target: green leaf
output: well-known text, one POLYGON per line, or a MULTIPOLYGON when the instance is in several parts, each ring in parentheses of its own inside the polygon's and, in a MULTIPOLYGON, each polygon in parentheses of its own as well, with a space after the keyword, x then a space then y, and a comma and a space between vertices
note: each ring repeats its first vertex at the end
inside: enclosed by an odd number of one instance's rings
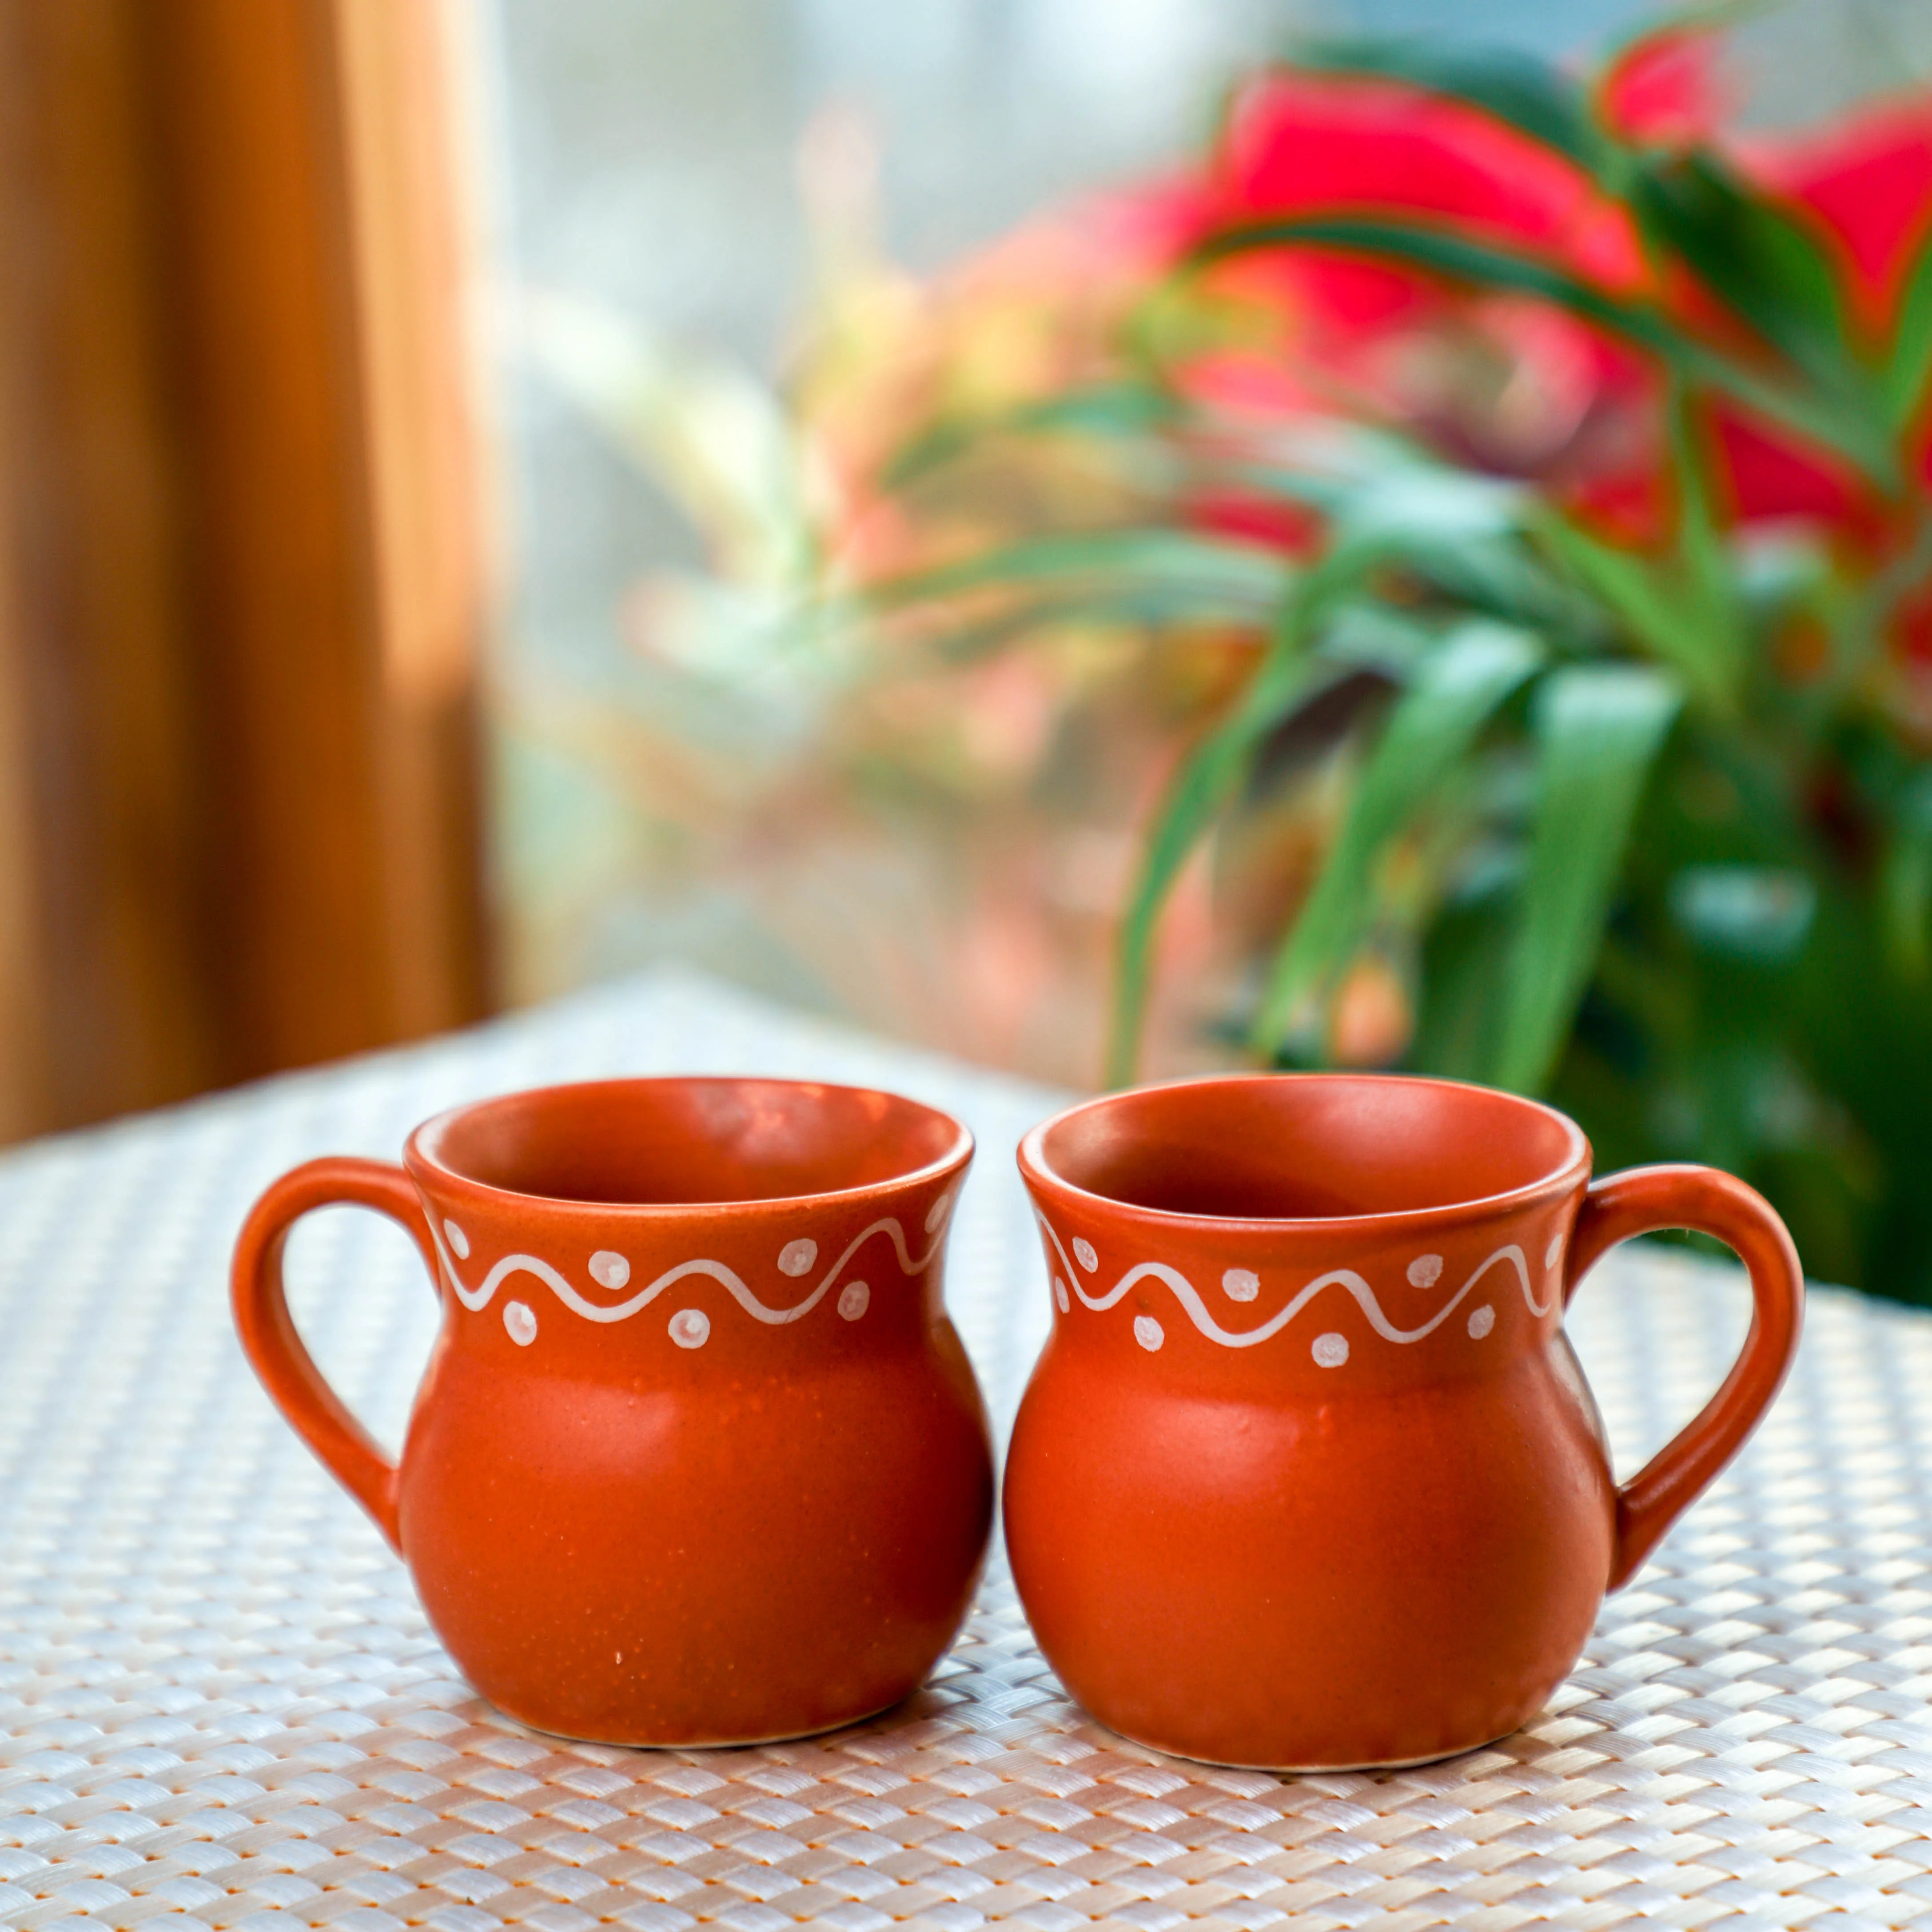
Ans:
POLYGON ((1029 598, 982 621, 966 622, 940 631, 931 641, 933 647, 947 663, 965 664, 1058 626, 1121 626, 1156 631, 1172 626, 1220 622, 1256 628, 1270 621, 1280 596, 1250 596, 1208 590, 1192 585, 1156 586, 1115 591, 1084 588, 1029 598))
POLYGON ((1474 611, 1538 629, 1584 638, 1601 637, 1605 629, 1599 607, 1551 570, 1521 538, 1539 511, 1537 499, 1522 486, 1451 467, 1426 452, 1394 440, 1363 436, 1346 453, 1322 448, 1318 438, 1300 436, 1284 439, 1280 454, 1208 463, 1203 471, 1261 496, 1315 508, 1348 537, 1406 537, 1398 560, 1425 584, 1474 611))
POLYGON ((1606 136, 1592 118, 1583 89, 1564 71, 1535 57, 1507 49, 1463 46, 1438 39, 1401 38, 1319 40, 1298 44, 1292 51, 1294 65, 1327 73, 1399 80, 1478 107, 1571 159, 1593 175, 1605 172, 1611 153, 1606 136))
POLYGON ((1294 569, 1278 555, 1258 545, 1217 540, 1178 530, 1136 529, 1052 534, 999 546, 952 562, 881 580, 858 592, 860 601, 878 609, 896 609, 988 589, 1008 589, 1027 584, 1083 582, 1100 586, 1135 579, 1174 586, 1193 584, 1203 592, 1276 601, 1292 577, 1294 569))
POLYGON ((1550 674, 1539 687, 1532 717, 1538 750, 1538 783, 1521 922, 1505 971, 1509 996, 1491 1078, 1495 1084, 1531 1093, 1542 1089, 1553 1072, 1590 977, 1616 892, 1630 832, 1649 771, 1680 706, 1678 685, 1660 671, 1635 665, 1568 666, 1550 674))
POLYGON ((1282 218, 1226 230, 1198 244, 1194 259, 1203 263, 1244 253, 1286 246, 1317 245, 1390 260, 1479 286, 1540 297, 1657 356, 1682 380, 1718 390, 1765 417, 1842 454, 1888 490, 1898 487, 1899 467, 1891 439, 1869 411, 1760 374, 1696 340, 1652 304, 1622 298, 1536 258, 1414 223, 1374 217, 1282 218))
POLYGON ((1308 647, 1322 626, 1383 554, 1379 544, 1338 545, 1310 568, 1286 598, 1263 660, 1228 716, 1202 738, 1178 766, 1143 847, 1140 870, 1121 923, 1104 1078, 1108 1085, 1124 1085, 1132 1078, 1150 975, 1154 937, 1166 899, 1192 853, 1220 813, 1246 782, 1262 742, 1312 695, 1358 668, 1316 658, 1308 647))
POLYGON ((1493 876, 1480 890, 1455 895, 1430 924, 1426 934, 1416 1031, 1410 1058, 1417 1070, 1450 1078, 1480 1081, 1487 1072, 1499 1030, 1504 988, 1497 962, 1506 957, 1514 928, 1514 869, 1492 854, 1486 869, 1493 876))
POLYGON ((1618 619, 1634 641, 1660 662, 1676 669, 1698 697, 1724 710, 1734 708, 1744 668, 1744 636, 1723 560, 1708 548, 1708 530, 1697 508, 1688 503, 1678 556, 1663 561, 1604 543, 1551 508, 1538 518, 1534 527, 1544 544, 1618 619))
MULTIPOLYGON (((1721 539, 1710 465, 1706 460, 1707 444, 1694 416, 1690 400, 1682 382, 1672 382, 1666 410, 1672 474, 1678 494, 1678 552, 1701 596, 1714 610, 1735 626, 1738 620, 1730 559, 1721 539)), ((1742 648, 1742 635, 1735 640, 1742 648)))
POLYGON ((1554 512, 1538 522, 1538 533, 1552 554, 1616 615, 1634 639, 1653 653, 1669 659, 1678 655, 1678 629, 1657 566, 1650 559, 1605 543, 1554 512))
POLYGON ((1555 589, 1520 544, 1518 533, 1536 510, 1535 500, 1522 484, 1442 466, 1414 466, 1378 476, 1357 485, 1336 503, 1331 514, 1334 556, 1387 564, 1408 571, 1459 602, 1511 604, 1520 596, 1534 599, 1538 589, 1555 589))
POLYGON ((1066 434, 1129 440, 1144 436, 1173 421, 1179 406, 1173 398, 1148 383, 1123 382, 1097 386, 1048 398, 1007 410, 940 420, 896 452, 883 473, 882 483, 888 490, 903 489, 938 468, 1002 436, 1066 434))
POLYGON ((1537 295, 1663 354, 1696 346, 1654 310, 1622 299, 1536 258, 1448 232, 1392 218, 1354 215, 1286 218, 1244 224, 1209 236, 1196 247, 1196 258, 1204 262, 1268 248, 1310 244, 1376 255, 1473 284, 1537 295))
POLYGON ((1472 615, 1486 615, 1578 644, 1601 646, 1611 633, 1601 605, 1549 568, 1545 560, 1521 541, 1472 543, 1450 551, 1418 555, 1410 562, 1420 580, 1472 615))
POLYGON ((1377 478, 1371 485, 1357 489, 1343 508, 1339 520, 1349 538, 1405 546, 1426 544, 1452 548, 1506 534, 1517 522, 1526 494, 1520 484, 1450 467, 1415 467, 1377 478))
POLYGON ((1845 670, 1862 670, 1877 660, 1886 650, 1885 633, 1904 602, 1916 595, 1932 576, 1932 505, 1922 506, 1917 526, 1909 542, 1870 576, 1841 609, 1834 640, 1837 664, 1845 670))
POLYGON ((1925 772, 1907 785, 1876 880, 1882 942, 1895 970, 1906 980, 1922 985, 1932 974, 1932 772, 1925 772))
POLYGON ((1846 320, 1837 277, 1822 247, 1784 211, 1754 194, 1714 155, 1699 151, 1647 158, 1638 165, 1630 199, 1640 223, 1657 242, 1682 259, 1733 311, 1819 385, 1870 407, 1875 399, 1848 350, 1846 320))
POLYGON ((1246 779, 1256 751, 1264 736, 1316 690, 1343 673, 1311 657, 1305 650, 1306 626, 1292 616, 1281 625, 1265 658, 1232 713, 1202 740, 1180 762, 1144 844, 1138 874, 1121 924, 1104 1078, 1108 1086, 1127 1085, 1134 1077, 1159 919, 1169 893, 1193 850, 1246 779))
POLYGON ((1164 902, 1189 855, 1246 778, 1258 744, 1318 684, 1337 674, 1334 665, 1308 657, 1307 646, 1336 605, 1378 567, 1490 539, 1510 530, 1520 514, 1522 493, 1515 487, 1439 468, 1388 476, 1350 501, 1329 550, 1292 584, 1267 656, 1233 714, 1193 749, 1177 771, 1144 849, 1141 872, 1121 926, 1106 1078, 1116 1085, 1132 1078, 1148 985, 1154 934, 1164 902))
POLYGON ((1902 431, 1912 422, 1932 386, 1932 231, 1928 231, 1906 281, 1893 339, 1881 380, 1887 418, 1895 431, 1902 431))
POLYGON ((1373 870, 1382 852, 1465 756, 1497 709, 1542 662, 1541 648, 1528 634, 1480 620, 1453 630, 1424 662, 1391 714, 1356 785, 1346 820, 1276 959, 1255 1030, 1255 1044, 1265 1052, 1280 1044, 1306 995, 1318 991, 1354 955, 1372 916, 1373 870))

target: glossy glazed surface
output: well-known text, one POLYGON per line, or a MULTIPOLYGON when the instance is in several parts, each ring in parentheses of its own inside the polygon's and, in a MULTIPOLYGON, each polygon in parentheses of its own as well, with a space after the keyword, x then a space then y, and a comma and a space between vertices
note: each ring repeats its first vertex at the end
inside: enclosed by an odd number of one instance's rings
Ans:
POLYGON ((404 1171, 369 1162, 316 1162, 284 1178, 258 1204, 237 1248, 235 1303, 242 1341, 271 1395, 406 1558, 432 1624, 468 1676, 502 1708, 537 1727, 602 1742, 689 1745, 792 1736, 847 1722, 908 1695, 944 1651, 968 1609, 990 1531, 993 1474, 983 1406, 942 1301, 944 1244, 971 1141, 950 1118, 890 1095, 777 1082, 617 1082, 513 1096, 440 1118, 411 1137, 404 1171), (286 1316, 278 1262, 287 1226, 308 1208, 346 1198, 379 1208, 411 1228, 436 1276, 445 1320, 418 1396, 399 1472, 388 1466, 320 1382, 286 1316))
POLYGON ((1028 1136, 1020 1163, 1040 1217, 1055 1304, 1054 1328, 1023 1402, 1007 1461, 1004 1518, 1016 1582, 1042 1649, 1077 1700, 1127 1736, 1190 1757, 1276 1768, 1394 1764, 1448 1754, 1506 1733, 1534 1713, 1575 1661, 1604 1591, 1622 1580, 1742 1441, 1778 1385, 1796 1343, 1801 1279, 1782 1226, 1742 1184, 1700 1168, 1644 1170, 1588 1188, 1588 1146, 1570 1122, 1532 1102, 1448 1083, 1350 1076, 1254 1076, 1183 1084, 1087 1102, 1028 1136), (1650 1227, 1702 1226, 1736 1246, 1752 1270, 1756 1313, 1740 1365, 1703 1414, 1620 1495, 1594 1406, 1561 1329, 1563 1306, 1580 1272, 1612 1241, 1650 1227))

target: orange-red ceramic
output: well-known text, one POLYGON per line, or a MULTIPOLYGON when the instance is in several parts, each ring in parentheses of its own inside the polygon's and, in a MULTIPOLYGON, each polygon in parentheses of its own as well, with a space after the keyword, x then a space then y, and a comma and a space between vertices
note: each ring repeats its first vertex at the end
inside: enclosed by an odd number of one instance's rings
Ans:
POLYGON ((1427 1760, 1493 1740, 1532 1717, 1579 1656, 1604 1592, 1618 1587, 1742 1444, 1781 1383, 1796 1345, 1803 1288, 1797 1256, 1775 1213, 1742 1183, 1706 1168, 1658 1166, 1590 1182, 1591 1148, 1574 1123, 1545 1106, 1476 1087, 1396 1077, 1258 1075, 1152 1088, 1087 1102, 1033 1130, 1019 1154, 1043 1235, 1056 1312, 1009 1450, 1004 1510, 1015 1578, 1040 1643, 1070 1694, 1101 1720, 1133 1738, 1194 1759, 1271 1768, 1360 1768, 1427 1760), (1745 1261, 1755 1302, 1743 1353, 1708 1406, 1631 1482, 1617 1488, 1598 1414, 1560 1324, 1577 1280, 1612 1244, 1649 1230, 1690 1226, 1717 1236, 1745 1261))
POLYGON ((884 1092, 766 1080, 668 1078, 552 1088, 456 1109, 417 1130, 399 1166, 352 1158, 314 1161, 278 1180, 250 1213, 235 1255, 232 1300, 242 1345, 272 1398, 407 1562, 430 1623, 466 1676, 499 1707, 537 1728, 598 1742, 676 1746, 771 1739, 836 1726, 892 1704, 914 1690, 949 1644, 968 1607, 991 1529, 993 1474, 986 1420, 973 1373, 942 1304, 941 1268, 950 1215, 973 1151, 970 1134, 946 1114, 884 1092), (280 1274, 287 1231, 302 1214, 340 1202, 390 1214, 416 1238, 436 1281, 444 1314, 398 1466, 390 1464, 321 1378, 290 1322, 280 1274))

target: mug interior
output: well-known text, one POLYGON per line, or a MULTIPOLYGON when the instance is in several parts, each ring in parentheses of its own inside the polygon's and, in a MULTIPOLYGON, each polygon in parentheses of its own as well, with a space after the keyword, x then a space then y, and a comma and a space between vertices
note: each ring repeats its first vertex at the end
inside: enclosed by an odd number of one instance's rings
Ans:
POLYGON ((1479 1203, 1553 1184, 1588 1161, 1588 1144, 1576 1125, 1556 1111, 1504 1093, 1456 1083, 1393 1076, 1259 1075, 1185 1082, 1108 1096, 1070 1110, 1028 1137, 1026 1153, 1048 1174, 1084 1191, 1132 1207, 1187 1216, 1269 1220, 1353 1218, 1479 1203))
POLYGON ((670 1078, 586 1083, 519 1093, 455 1110, 428 1123, 412 1138, 412 1150, 434 1167, 490 1189, 560 1201, 611 1204, 690 1205, 800 1198, 851 1190, 908 1177, 951 1158, 969 1143, 965 1130, 948 1115, 907 1099, 878 1090, 802 1082, 740 1078, 670 1078))

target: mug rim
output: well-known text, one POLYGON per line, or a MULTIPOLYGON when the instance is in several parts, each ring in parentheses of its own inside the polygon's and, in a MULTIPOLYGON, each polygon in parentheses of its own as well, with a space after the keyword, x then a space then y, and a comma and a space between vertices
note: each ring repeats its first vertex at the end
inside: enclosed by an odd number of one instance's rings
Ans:
POLYGON ((542 1210, 685 1220, 703 1215, 734 1216, 876 1196, 925 1182, 962 1168, 970 1160, 977 1145, 971 1130, 955 1116, 929 1103, 885 1088, 783 1076, 742 1073, 639 1075, 550 1083, 487 1095, 442 1109, 412 1129, 404 1144, 403 1165, 416 1178, 472 1197, 542 1210), (950 1126, 954 1136, 945 1150, 929 1161, 877 1180, 800 1194, 760 1196, 734 1200, 630 1202, 596 1200, 506 1187, 478 1178, 449 1163, 436 1149, 442 1135, 460 1119, 486 1108, 563 1094, 584 1095, 609 1090, 690 1087, 742 1088, 752 1085, 835 1094, 876 1095, 950 1126))
POLYGON ((1452 1221, 1514 1210, 1564 1193, 1588 1180, 1594 1159, 1591 1144, 1579 1125, 1567 1114, 1546 1103, 1481 1083, 1418 1075, 1328 1071, 1282 1072, 1246 1071, 1192 1076, 1145 1083, 1090 1097, 1061 1110, 1028 1130, 1018 1144, 1016 1156, 1024 1180, 1146 1222, 1182 1229, 1226 1228, 1280 1233, 1372 1232, 1401 1225, 1452 1221), (1046 1156, 1046 1136, 1064 1123, 1084 1113, 1105 1112, 1148 1093, 1188 1087, 1242 1088, 1283 1082, 1298 1084, 1397 1085, 1480 1094, 1540 1115, 1562 1130, 1570 1150, 1557 1166, 1515 1188, 1456 1200, 1346 1215, 1271 1216, 1208 1214, 1146 1206, 1084 1186, 1057 1170, 1046 1156))

